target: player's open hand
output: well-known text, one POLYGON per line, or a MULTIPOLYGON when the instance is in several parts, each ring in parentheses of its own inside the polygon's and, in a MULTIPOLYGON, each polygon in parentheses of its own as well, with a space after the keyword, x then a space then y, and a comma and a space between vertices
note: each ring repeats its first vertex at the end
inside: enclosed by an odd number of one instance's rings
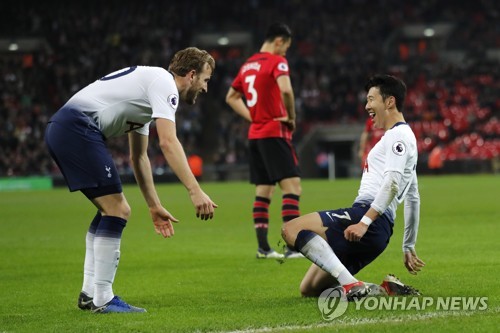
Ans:
POLYGON ((346 228, 344 232, 344 237, 349 241, 360 241, 360 240, 364 235, 368 229, 368 225, 364 224, 366 223, 359 222, 359 223, 351 225, 346 228))
POLYGON ((174 230, 172 222, 178 222, 178 220, 163 207, 159 206, 161 207, 150 208, 150 212, 153 222, 156 233, 161 235, 165 238, 168 238, 174 235, 174 230))
POLYGON ((416 275, 420 270, 421 272, 421 268, 425 266, 425 263, 419 258, 418 257, 414 249, 409 251, 405 251, 404 256, 404 262, 405 266, 410 274, 416 275))
POLYGON ((204 220, 212 219, 214 214, 215 209, 219 206, 213 202, 207 194, 205 194, 201 189, 198 191, 196 191, 190 194, 192 202, 195 207, 196 212, 196 216, 201 219, 204 220))

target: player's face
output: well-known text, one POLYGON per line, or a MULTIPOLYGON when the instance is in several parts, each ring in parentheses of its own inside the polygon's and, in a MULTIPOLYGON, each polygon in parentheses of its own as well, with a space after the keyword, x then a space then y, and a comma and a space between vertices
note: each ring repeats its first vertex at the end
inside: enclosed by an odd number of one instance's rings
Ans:
POLYGON ((291 45, 291 38, 287 39, 284 39, 280 37, 278 40, 278 43, 276 48, 277 50, 277 54, 282 55, 280 56, 285 56, 288 49, 291 45))
POLYGON ((192 80, 191 85, 181 96, 185 102, 191 105, 195 104, 197 96, 201 92, 207 93, 208 89, 208 82, 210 79, 212 72, 211 67, 206 62, 203 67, 203 71, 200 73, 195 73, 192 80))
POLYGON ((385 118, 387 110, 385 103, 378 87, 373 87, 368 90, 367 96, 367 102, 365 108, 369 115, 373 120, 374 127, 385 129, 385 118))

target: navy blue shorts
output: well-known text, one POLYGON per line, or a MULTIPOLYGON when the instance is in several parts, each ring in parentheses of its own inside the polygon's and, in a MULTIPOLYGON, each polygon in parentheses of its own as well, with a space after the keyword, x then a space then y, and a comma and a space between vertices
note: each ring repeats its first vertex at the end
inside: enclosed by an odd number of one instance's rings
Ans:
POLYGON ((293 145, 288 141, 282 138, 265 138, 263 139, 255 139, 249 140, 249 154, 250 176, 250 183, 258 185, 275 185, 275 183, 287 178, 300 177, 300 169, 298 165, 298 160, 293 145))
POLYGON ((345 239, 344 235, 344 231, 349 225, 358 223, 370 206, 366 204, 355 203, 351 208, 348 208, 319 212, 324 226, 328 228, 326 231, 327 241, 339 259, 349 271, 350 273, 354 275, 371 262, 383 252, 389 243, 390 238, 393 232, 393 224, 388 217, 384 214, 380 216, 370 225, 365 235, 361 238, 360 242, 351 242, 345 239))
POLYGON ((73 109, 62 108, 49 120, 45 134, 45 142, 52 157, 62 172, 70 191, 81 190, 89 199, 105 195, 122 192, 121 180, 113 160, 106 146, 104 137, 93 120, 81 112, 73 109))

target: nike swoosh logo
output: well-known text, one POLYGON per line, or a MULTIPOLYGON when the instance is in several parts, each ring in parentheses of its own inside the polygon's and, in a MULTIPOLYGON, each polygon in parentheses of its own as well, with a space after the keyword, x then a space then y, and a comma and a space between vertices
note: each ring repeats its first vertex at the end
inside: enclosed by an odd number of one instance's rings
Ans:
POLYGON ((408 183, 407 183, 405 187, 399 196, 397 197, 398 201, 402 201, 401 200, 403 197, 407 188, 410 186, 410 182, 408 183))

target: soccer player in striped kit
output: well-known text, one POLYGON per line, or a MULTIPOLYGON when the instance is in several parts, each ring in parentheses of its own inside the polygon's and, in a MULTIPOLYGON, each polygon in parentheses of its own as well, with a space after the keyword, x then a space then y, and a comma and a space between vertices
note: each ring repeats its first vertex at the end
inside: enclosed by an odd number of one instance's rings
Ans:
POLYGON ((253 207, 253 219, 258 243, 257 258, 303 257, 300 253, 288 249, 284 255, 275 251, 268 243, 269 207, 276 183, 280 186, 282 193, 282 222, 286 223, 296 217, 300 216, 299 205, 301 192, 300 171, 296 154, 292 142, 292 134, 295 128, 295 106, 294 95, 289 74, 289 67, 285 55, 291 44, 292 36, 291 29, 284 23, 275 23, 268 28, 264 42, 259 52, 251 56, 241 67, 226 96, 226 101, 233 110, 251 123, 248 134, 249 144, 250 176, 251 183, 256 185, 255 196, 253 207))

